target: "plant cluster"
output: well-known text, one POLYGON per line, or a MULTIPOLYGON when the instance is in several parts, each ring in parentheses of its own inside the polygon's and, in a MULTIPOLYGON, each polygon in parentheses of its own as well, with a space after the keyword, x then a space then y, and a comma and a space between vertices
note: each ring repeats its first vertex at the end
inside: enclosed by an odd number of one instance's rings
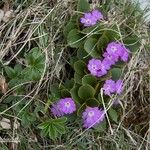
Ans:
MULTIPOLYGON (((121 113, 119 106, 120 101, 123 90, 123 70, 127 70, 127 64, 134 50, 128 45, 129 39, 125 37, 122 37, 122 34, 117 24, 109 24, 104 13, 98 8, 91 10, 89 5, 86 0, 79 0, 78 3, 77 10, 78 14, 73 14, 64 29, 64 36, 66 37, 68 46, 72 52, 72 56, 70 59, 70 65, 73 69, 73 76, 66 80, 61 85, 57 84, 51 86, 51 93, 50 100, 51 102, 50 111, 54 117, 70 116, 74 114, 78 118, 82 118, 81 124, 86 128, 93 128, 97 130, 105 130, 107 126, 107 119, 110 122, 117 123, 121 113)), ((134 46, 137 46, 137 42, 134 46)))
MULTIPOLYGON (((37 25, 32 24, 30 28, 34 29, 33 39, 36 41, 29 42, 29 47, 24 45, 24 48, 21 52, 22 44, 14 48, 13 51, 19 56, 10 58, 10 61, 7 60, 11 53, 6 56, 0 65, 1 69, 1 73, 6 77, 9 91, 5 90, 2 94, 0 109, 1 115, 6 116, 15 116, 23 127, 30 130, 30 128, 38 134, 40 129, 42 136, 48 136, 52 139, 58 138, 67 132, 66 127, 69 133, 70 126, 65 126, 68 124, 73 123, 75 128, 80 127, 93 130, 98 132, 105 131, 111 123, 118 123, 121 112, 120 106, 122 98, 124 84, 123 79, 124 75, 123 72, 127 70, 127 64, 132 56, 132 53, 138 51, 139 44, 137 36, 129 27, 124 28, 115 22, 110 22, 107 13, 109 9, 103 5, 92 10, 87 0, 78 0, 77 9, 71 16, 63 31, 64 35, 62 38, 62 31, 59 36, 50 45, 57 44, 49 50, 49 41, 51 41, 51 36, 46 34, 51 27, 52 20, 56 21, 57 26, 61 21, 57 22, 53 16, 47 19, 52 19, 37 25), (53 68, 55 61, 60 60, 61 54, 61 46, 58 44, 64 37, 67 54, 69 53, 70 59, 66 58, 69 63, 64 67, 68 73, 62 81, 61 83, 57 83, 58 79, 52 70, 58 70, 57 65, 55 69, 53 68), (53 74, 53 79, 48 75, 53 74), (48 26, 44 26, 46 22, 48 26)), ((22 38, 20 38, 24 33, 20 35, 18 43, 21 43, 22 38)), ((59 34, 55 27, 52 28, 56 29, 52 32, 59 34)), ((61 75, 64 73, 58 71, 61 75)), ((107 3, 106 6, 110 6, 107 3)))

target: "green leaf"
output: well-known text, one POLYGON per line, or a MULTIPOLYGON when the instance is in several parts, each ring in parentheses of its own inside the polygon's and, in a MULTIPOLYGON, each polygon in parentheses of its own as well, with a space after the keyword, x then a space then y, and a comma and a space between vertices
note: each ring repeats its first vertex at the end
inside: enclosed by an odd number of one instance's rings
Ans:
POLYGON ((122 73, 122 69, 118 68, 114 68, 112 69, 111 70, 112 78, 113 80, 117 80, 121 78, 122 73))
POLYGON ((21 120, 21 122, 22 126, 27 127, 31 125, 35 120, 36 122, 36 119, 35 114, 31 113, 27 111, 25 111, 20 114, 21 120))
POLYGON ((69 90, 65 89, 64 89, 62 90, 61 91, 61 96, 62 98, 69 97, 70 97, 70 95, 69 90))
POLYGON ((75 82, 76 83, 81 85, 82 83, 82 79, 83 75, 81 75, 75 72, 74 74, 74 78, 75 82))
POLYGON ((85 51, 91 56, 97 58, 101 57, 100 56, 100 53, 97 52, 97 40, 93 38, 88 38, 85 42, 84 47, 85 51))
POLYGON ((128 47, 130 51, 134 53, 138 51, 141 45, 140 40, 140 38, 139 37, 135 35, 136 36, 131 37, 133 36, 125 38, 124 40, 124 44, 128 47))
POLYGON ((64 28, 64 36, 67 37, 68 33, 72 30, 76 28, 77 28, 76 22, 74 21, 69 21, 68 23, 64 28))
POLYGON ((16 64, 14 68, 15 72, 18 72, 16 73, 20 74, 22 70, 22 65, 18 64, 16 64))
POLYGON ((86 64, 84 61, 80 60, 74 63, 74 68, 75 72, 81 75, 84 75, 85 74, 86 64))
POLYGON ((120 36, 118 32, 117 26, 114 25, 113 27, 109 28, 104 31, 105 36, 109 39, 110 42, 113 41, 119 40, 120 38, 120 36))
POLYGON ((54 123, 63 124, 67 121, 67 118, 66 117, 63 117, 59 118, 53 120, 54 123))
POLYGON ((29 53, 25 54, 25 58, 27 62, 28 65, 33 67, 37 67, 37 69, 38 69, 42 68, 43 70, 45 62, 45 57, 41 50, 37 47, 35 47, 31 49, 29 53), (39 67, 40 65, 40 68, 39 67))
POLYGON ((86 100, 90 98, 93 98, 95 94, 95 89, 91 86, 87 84, 88 85, 84 85, 80 87, 78 93, 79 97, 86 100))
POLYGON ((87 106, 94 107, 99 107, 100 103, 99 102, 96 98, 91 98, 86 101, 87 106))
POLYGON ((106 124, 107 126, 106 121, 104 121, 102 122, 95 127, 94 128, 96 132, 104 132, 106 129, 106 124))
POLYGON ((26 68, 22 71, 23 77, 24 75, 24 79, 28 81, 28 80, 31 81, 37 81, 41 78, 42 72, 38 71, 36 68, 28 67, 26 68))
POLYGON ((90 35, 95 34, 100 36, 103 32, 102 30, 105 26, 102 24, 96 24, 96 25, 86 28, 85 28, 81 31, 79 31, 83 34, 87 34, 90 35))
POLYGON ((70 61, 70 65, 73 69, 74 67, 74 63, 78 61, 79 60, 76 56, 72 56, 74 57, 71 57, 69 63, 70 61))
POLYGON ((95 77, 90 74, 86 75, 82 78, 82 84, 84 85, 88 84, 92 86, 92 87, 96 87, 95 86, 97 82, 97 81, 96 77, 95 77))
POLYGON ((86 108, 86 103, 83 103, 79 108, 77 111, 77 114, 80 118, 82 114, 82 113, 86 108))
POLYGON ((62 125, 58 123, 54 123, 56 130, 59 134, 65 134, 65 127, 62 125))
POLYGON ((77 11, 84 12, 86 12, 90 10, 90 5, 87 0, 78 0, 77 9, 77 11))
POLYGON ((15 70, 8 66, 5 66, 5 71, 7 75, 9 78, 13 78, 16 77, 16 73, 15 70))
POLYGON ((73 88, 74 84, 74 79, 72 78, 73 79, 68 80, 70 79, 66 79, 64 84, 65 88, 67 88, 69 90, 73 88))
POLYGON ((117 111, 112 108, 111 107, 108 111, 108 113, 111 119, 112 120, 117 123, 118 121, 118 113, 116 112, 117 111))
POLYGON ((63 118, 51 119, 45 122, 38 125, 38 128, 42 130, 40 131, 45 135, 43 136, 47 136, 47 135, 52 139, 54 140, 55 139, 61 135, 65 133, 65 123, 67 120, 67 118, 65 117, 61 117, 63 118))
POLYGON ((78 48, 82 43, 83 41, 81 32, 80 34, 77 29, 74 29, 70 31, 67 37, 67 41, 69 46, 73 48, 78 48))
POLYGON ((88 57, 88 53, 84 50, 84 46, 82 44, 77 51, 77 55, 78 59, 83 59, 88 57))
POLYGON ((55 125, 54 127, 52 123, 51 126, 50 124, 48 129, 50 130, 48 132, 49 136, 52 140, 56 139, 56 138, 58 135, 58 133, 55 127, 55 125))
POLYGON ((108 37, 105 35, 105 31, 101 37, 100 37, 98 41, 97 48, 100 54, 102 55, 102 53, 106 47, 109 41, 108 37))
POLYGON ((76 86, 74 87, 70 90, 71 96, 73 99, 74 101, 75 99, 75 102, 79 103, 77 104, 82 104, 83 102, 83 100, 78 96, 78 92, 79 88, 80 87, 76 86))
POLYGON ((56 83, 54 85, 53 83, 50 87, 50 90, 51 94, 57 98, 61 98, 61 92, 62 88, 63 87, 59 86, 60 85, 56 83))

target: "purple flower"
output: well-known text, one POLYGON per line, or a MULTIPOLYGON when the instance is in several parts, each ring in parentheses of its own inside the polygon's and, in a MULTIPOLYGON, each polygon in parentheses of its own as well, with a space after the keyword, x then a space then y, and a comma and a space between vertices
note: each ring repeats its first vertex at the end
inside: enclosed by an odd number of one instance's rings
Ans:
POLYGON ((97 10, 93 10, 92 13, 93 18, 97 21, 98 20, 102 20, 103 18, 103 16, 101 12, 97 10))
POLYGON ((109 95, 109 96, 113 93, 115 92, 116 88, 115 81, 114 81, 110 79, 108 80, 106 80, 104 86, 103 84, 104 93, 105 95, 109 95))
POLYGON ((103 17, 103 16, 101 12, 97 10, 93 10, 92 12, 85 13, 84 15, 80 20, 81 23, 84 24, 85 27, 87 27, 95 25, 97 22, 98 21, 104 18, 103 17))
POLYGON ((127 62, 129 57, 129 54, 125 48, 124 49, 121 55, 120 56, 121 60, 125 62, 127 62))
POLYGON ((61 112, 63 112, 65 114, 70 114, 74 112, 75 110, 76 112, 76 106, 72 98, 63 98, 65 99, 60 99, 57 104, 57 105, 61 112))
POLYGON ((54 116, 58 116, 59 117, 64 115, 64 113, 58 108, 57 104, 53 104, 51 110, 51 111, 54 116))
MULTIPOLYGON (((121 43, 117 42, 112 42, 108 44, 106 50, 108 54, 112 57, 113 57, 113 58, 115 61, 116 63, 116 59, 117 61, 119 57, 122 61, 127 62, 129 56, 127 48, 121 43)), ((105 57, 106 59, 106 56, 105 57)))
POLYGON ((111 68, 111 65, 113 65, 118 61, 118 57, 117 57, 114 55, 113 54, 111 55, 106 52, 103 54, 104 59, 103 60, 107 62, 107 63, 111 68))
POLYGON ((104 92, 105 95, 109 95, 110 96, 112 94, 116 93, 120 95, 122 93, 123 89, 123 81, 121 80, 117 80, 116 82, 111 79, 107 80, 106 80, 103 86, 104 92))
POLYGON ((107 74, 107 69, 108 71, 109 67, 106 62, 101 62, 101 60, 97 59, 91 59, 88 64, 88 69, 92 75, 99 77, 103 76, 103 75, 107 74))
POLYGON ((76 106, 72 98, 63 98, 65 99, 60 99, 57 103, 52 105, 51 112, 52 112, 54 116, 59 116, 57 117, 61 116, 64 116, 66 114, 70 114, 74 112, 75 110, 76 112, 76 106))
POLYGON ((80 21, 83 25, 84 24, 85 27, 87 27, 95 25, 97 20, 93 17, 91 13, 85 13, 84 17, 81 18, 80 21))
POLYGON ((105 114, 103 110, 98 108, 99 107, 95 107, 91 108, 93 107, 88 107, 88 109, 87 107, 83 113, 82 117, 83 121, 83 126, 86 128, 90 128, 95 126, 104 120, 105 116, 105 114))
POLYGON ((118 59, 121 52, 120 51, 122 50, 120 44, 119 44, 116 42, 112 42, 108 44, 106 50, 109 55, 113 55, 113 56, 117 58, 115 59, 118 59))
POLYGON ((118 80, 117 82, 116 80, 116 87, 115 85, 116 89, 116 93, 120 95, 122 93, 123 89, 123 81, 122 80, 118 80))

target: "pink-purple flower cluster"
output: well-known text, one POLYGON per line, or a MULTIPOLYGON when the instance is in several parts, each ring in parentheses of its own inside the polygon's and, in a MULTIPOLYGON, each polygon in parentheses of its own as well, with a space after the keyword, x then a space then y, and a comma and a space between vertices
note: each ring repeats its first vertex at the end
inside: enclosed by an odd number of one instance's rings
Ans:
POLYGON ((103 55, 103 60, 96 59, 92 58, 93 59, 89 60, 88 65, 88 69, 92 75, 97 76, 95 77, 100 77, 106 74, 107 74, 107 72, 111 67, 111 66, 115 64, 119 59, 125 62, 129 61, 128 60, 129 54, 127 48, 122 44, 118 42, 112 42, 107 45, 106 51, 103 55))
POLYGON ((82 117, 83 121, 83 125, 85 128, 89 128, 94 127, 100 123, 105 119, 105 115, 104 110, 97 108, 99 107, 95 107, 91 108, 93 107, 88 107, 88 109, 87 107, 83 113, 82 117))
POLYGON ((111 79, 107 80, 106 80, 103 86, 104 92, 105 95, 109 95, 110 97, 111 94, 115 94, 115 93, 120 95, 122 93, 123 89, 123 81, 121 80, 117 80, 116 82, 111 79))
POLYGON ((103 19, 103 17, 102 13, 98 10, 94 10, 92 11, 84 14, 84 15, 80 20, 81 23, 86 27, 92 26, 96 24, 98 20, 99 21, 103 19))
POLYGON ((88 64, 88 69, 92 75, 99 77, 103 76, 103 75, 107 74, 107 70, 111 69, 110 68, 110 67, 107 63, 107 62, 102 61, 98 59, 94 59, 94 58, 90 60, 88 64))
POLYGON ((112 42, 108 44, 106 49, 106 53, 104 53, 104 59, 107 59, 111 64, 112 62, 112 65, 120 59, 125 62, 129 61, 128 60, 129 55, 128 50, 122 43, 118 42, 112 42), (113 58, 113 62, 112 60, 113 58))
POLYGON ((71 98, 63 98, 65 99, 60 99, 57 103, 53 104, 51 108, 51 111, 54 116, 58 116, 58 117, 73 113, 74 112, 76 111, 76 106, 74 100, 71 98))

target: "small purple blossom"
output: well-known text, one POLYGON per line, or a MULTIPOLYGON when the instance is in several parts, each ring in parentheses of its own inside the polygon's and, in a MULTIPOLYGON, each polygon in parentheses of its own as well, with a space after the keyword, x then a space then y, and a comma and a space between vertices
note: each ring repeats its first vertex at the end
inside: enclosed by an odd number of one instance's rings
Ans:
POLYGON ((76 106, 72 98, 63 98, 65 99, 60 99, 57 104, 58 108, 59 106, 60 111, 64 113, 65 114, 70 114, 74 112, 75 110, 76 112, 76 106))
POLYGON ((106 62, 102 62, 102 61, 98 59, 94 59, 94 58, 90 60, 87 66, 89 71, 90 71, 91 74, 95 76, 100 77, 106 74, 107 74, 107 69, 108 71, 109 67, 106 62))
MULTIPOLYGON (((112 42, 108 44, 106 50, 107 53, 111 56, 112 56, 115 61, 119 59, 119 57, 122 61, 127 62, 128 60, 129 54, 127 49, 122 43, 118 42, 112 42)), ((106 59, 106 56, 105 57, 106 59)))
POLYGON ((85 28, 86 27, 92 26, 96 24, 96 20, 92 15, 91 13, 85 13, 84 17, 81 18, 80 21, 83 25, 84 23, 85 28))
POLYGON ((120 51, 122 50, 120 46, 121 45, 116 42, 112 42, 108 44, 106 50, 109 55, 112 55, 116 57, 116 59, 118 59, 120 55, 121 52, 120 51))
POLYGON ((120 95, 122 93, 123 89, 123 81, 122 80, 118 80, 117 82, 116 80, 116 93, 120 95))
POLYGON ((108 80, 106 80, 104 86, 103 85, 104 93, 105 95, 109 95, 109 96, 113 93, 114 93, 116 89, 115 83, 116 82, 110 79, 108 80))
POLYGON ((111 55, 106 52, 103 54, 104 59, 103 60, 107 62, 107 63, 111 68, 111 65, 113 65, 118 61, 118 57, 117 57, 114 55, 113 54, 111 55))
POLYGON ((106 80, 103 86, 104 92, 105 95, 109 95, 110 96, 112 94, 116 93, 120 95, 122 93, 123 89, 123 81, 121 80, 117 80, 116 82, 111 79, 107 80, 106 80))
POLYGON ((52 105, 51 112, 52 112, 54 116, 59 116, 57 117, 63 116, 67 114, 70 114, 74 112, 75 110, 76 112, 76 106, 72 98, 63 98, 65 99, 60 99, 57 103, 52 105))
POLYGON ((60 117, 64 115, 64 113, 58 108, 57 104, 53 104, 51 108, 51 111, 54 116, 56 116, 60 117))
POLYGON ((126 49, 124 49, 122 54, 120 56, 121 60, 125 62, 127 62, 129 57, 129 54, 126 49))
POLYGON ((81 23, 86 27, 92 26, 96 24, 97 22, 98 21, 104 18, 103 17, 103 16, 101 12, 97 10, 93 10, 92 12, 85 13, 84 15, 80 20, 81 23))
POLYGON ((83 125, 85 128, 89 128, 94 127, 103 121, 105 117, 105 114, 103 110, 98 108, 99 107, 95 107, 91 108, 93 107, 88 107, 88 109, 87 107, 83 113, 82 117, 83 121, 83 125))
POLYGON ((102 20, 103 18, 103 16, 101 12, 97 10, 94 10, 90 13, 92 13, 93 18, 95 18, 96 22, 98 20, 102 20))

